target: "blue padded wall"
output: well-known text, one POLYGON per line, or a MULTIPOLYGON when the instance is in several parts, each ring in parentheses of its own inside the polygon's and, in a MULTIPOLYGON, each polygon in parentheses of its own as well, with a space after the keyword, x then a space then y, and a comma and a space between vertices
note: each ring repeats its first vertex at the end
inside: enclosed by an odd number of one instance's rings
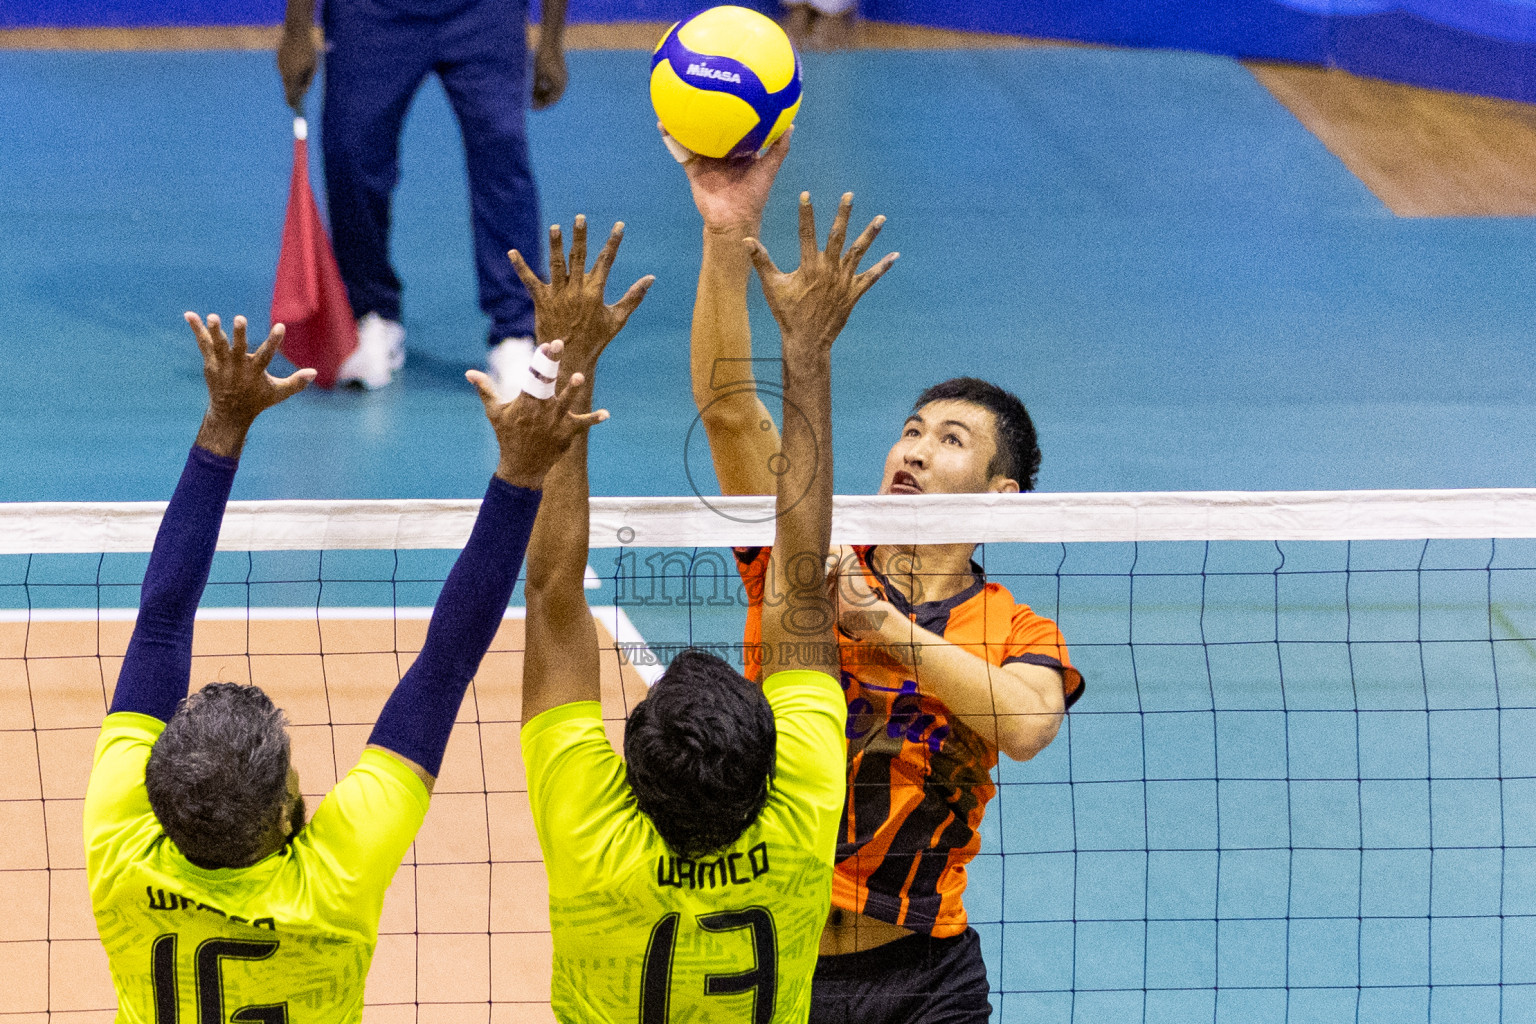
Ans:
MULTIPOLYGON (((286 0, 159 0, 150 4, 139 0, 70 0, 69 4, 51 0, 8 0, 0 5, 0 28, 41 27, 127 27, 271 25, 283 21, 286 0)), ((651 21, 680 19, 710 5, 706 0, 569 0, 568 19, 573 22, 651 21)), ((740 5, 771 12, 777 8, 776 0, 733 0, 740 5)), ((531 0, 533 18, 538 20, 538 0, 531 0)))
POLYGON ((1328 18, 1315 12, 1298 10, 1267 0, 1116 0, 968 0, 964 2, 933 3, 928 0, 864 0, 863 9, 868 16, 882 20, 944 27, 1140 47, 1176 48, 1240 56, 1259 56, 1310 63, 1323 63, 1326 49, 1328 18))
POLYGON ((1430 87, 1536 102, 1536 0, 1110 0, 949 0, 863 0, 865 14, 881 20, 1139 47, 1161 47, 1328 65, 1374 77, 1430 87))
MULTIPOLYGON (((1367 75, 1424 86, 1536 102, 1536 0, 860 0, 864 15, 879 20, 1136 47, 1157 47, 1328 65, 1367 75)), ((0 27, 61 26, 271 25, 281 20, 285 0, 164 0, 150 5, 138 0, 10 0, 0 7, 0 27)), ((706 0, 571 0, 569 18, 575 22, 678 19, 708 4, 706 0)), ((736 0, 770 12, 777 0, 736 0)))

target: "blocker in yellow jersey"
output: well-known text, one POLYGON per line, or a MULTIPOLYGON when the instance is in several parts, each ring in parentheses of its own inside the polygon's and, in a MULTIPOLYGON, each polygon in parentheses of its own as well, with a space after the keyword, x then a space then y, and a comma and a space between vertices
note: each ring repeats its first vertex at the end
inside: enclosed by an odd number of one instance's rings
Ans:
POLYGON ((135 624, 97 744, 84 808, 83 839, 93 913, 114 980, 120 1024, 349 1024, 359 1021, 386 890, 422 823, 462 699, 505 614, 538 509, 542 477, 592 418, 570 415, 570 394, 546 401, 523 394, 511 403, 483 401, 502 454, 469 538, 440 592, 422 647, 380 712, 357 766, 329 792, 308 823, 285 716, 258 686, 216 681, 189 695, 196 611, 208 579, 233 479, 249 429, 260 412, 302 389, 314 370, 279 381, 265 371, 284 333, 277 324, 257 352, 248 351, 244 318, 235 318, 232 344, 215 318, 186 314, 203 356, 210 403, 181 479, 162 517, 143 583, 135 624))
POLYGON ((110 714, 100 736, 85 804, 84 830, 88 880, 97 926, 110 963, 119 1003, 119 1021, 149 1024, 248 1022, 351 1022, 361 1019, 364 983, 374 951, 384 894, 426 814, 429 798, 425 783, 399 759, 381 750, 366 750, 356 767, 326 796, 308 825, 279 852, 244 868, 200 868, 187 860, 164 833, 151 808, 145 785, 145 765, 165 723, 144 714, 110 714))
MULTIPOLYGON (((815 242, 813 213, 804 197, 801 251, 818 255, 787 276, 758 252, 765 297, 785 330, 785 419, 803 421, 786 428, 770 574, 779 592, 793 596, 763 614, 762 641, 775 650, 774 673, 759 687, 718 657, 697 648, 681 651, 626 717, 622 760, 610 744, 603 725, 597 635, 582 583, 589 550, 590 504, 585 445, 576 444, 550 474, 528 550, 526 641, 519 718, 530 805, 547 872, 553 946, 552 1009, 564 1024, 804 1024, 810 1012, 812 974, 830 899, 832 863, 843 806, 845 700, 826 666, 835 665, 832 608, 824 573, 831 532, 830 346, 855 303, 895 257, 860 275, 853 271, 880 224, 868 228, 846 256, 823 255, 815 242), (821 612, 791 620, 792 610, 821 612)), ((565 338, 569 381, 583 383, 638 301, 645 278, 614 306, 604 305, 603 288, 622 230, 617 224, 586 282, 586 221, 576 218, 569 266, 553 247, 548 285, 511 253, 535 303, 539 336, 565 338)), ((842 250, 851 199, 844 199, 830 236, 829 252, 842 250)))
POLYGON ((820 672, 798 671, 770 675, 763 686, 777 730, 775 779, 765 808, 734 844, 705 859, 677 858, 634 802, 623 763, 606 738, 597 702, 562 704, 529 721, 521 733, 530 802, 546 866, 554 947, 552 1007, 562 1022, 741 1022, 745 1024, 787 1024, 806 1020, 818 940, 829 909, 832 861, 843 810, 845 700, 835 679, 820 672))

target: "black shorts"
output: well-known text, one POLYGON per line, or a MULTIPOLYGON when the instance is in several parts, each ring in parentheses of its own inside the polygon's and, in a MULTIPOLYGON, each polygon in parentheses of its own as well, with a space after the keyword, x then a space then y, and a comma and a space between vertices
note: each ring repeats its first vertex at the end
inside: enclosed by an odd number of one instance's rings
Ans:
POLYGON ((863 952, 819 957, 813 982, 810 1024, 986 1024, 990 1019, 989 985, 977 931, 968 928, 961 936, 939 939, 916 934, 863 952))

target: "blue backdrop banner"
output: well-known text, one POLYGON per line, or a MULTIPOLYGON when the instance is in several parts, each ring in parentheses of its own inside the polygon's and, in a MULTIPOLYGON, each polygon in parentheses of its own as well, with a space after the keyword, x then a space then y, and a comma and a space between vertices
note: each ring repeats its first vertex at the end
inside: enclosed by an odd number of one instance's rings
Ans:
MULTIPOLYGON (((1401 82, 1536 102, 1536 0, 1183 0, 1177 4, 1167 0, 861 0, 863 15, 885 21, 1139 47, 1161 47, 1320 64, 1401 82)), ((282 20, 284 0, 70 0, 7 0, 0 8, 0 28, 120 26, 124 27, 274 24, 282 20)), ((707 0, 571 0, 569 18, 577 22, 675 20, 707 5, 707 0)), ((776 0, 736 0, 771 12, 776 0)))
POLYGON ((1536 102, 1536 0, 1185 0, 1178 4, 1157 0, 863 0, 864 14, 883 20, 1130 46, 1170 47, 1237 56, 1315 63, 1405 83, 1536 102))

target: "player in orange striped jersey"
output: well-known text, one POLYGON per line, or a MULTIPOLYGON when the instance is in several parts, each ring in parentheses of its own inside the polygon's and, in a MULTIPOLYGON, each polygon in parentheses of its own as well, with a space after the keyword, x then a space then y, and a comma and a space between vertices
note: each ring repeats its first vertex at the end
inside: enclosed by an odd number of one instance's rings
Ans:
MULTIPOLYGON (((841 680, 848 703, 849 791, 834 877, 833 910, 822 939, 810 1017, 812 1024, 915 1024, 920 1021, 981 1023, 990 1019, 989 987, 976 933, 969 927, 962 899, 968 863, 980 848, 979 825, 995 789, 990 777, 999 751, 1018 761, 1030 759, 1053 740, 1065 710, 1084 690, 1058 629, 984 576, 972 560, 973 544, 862 548, 839 551, 841 680)), ((789 147, 787 136, 755 161, 730 162, 693 157, 684 167, 704 223, 704 248, 690 344, 693 389, 722 491, 727 494, 774 494, 779 440, 753 380, 746 289, 750 266, 741 239, 755 236, 771 185, 789 147)), ((887 457, 880 493, 1008 492, 1032 489, 1040 458, 1033 426, 1020 400, 988 382, 958 377, 921 394, 887 457)), ((744 650, 757 650, 767 550, 740 549, 736 556, 751 597, 744 650)))

